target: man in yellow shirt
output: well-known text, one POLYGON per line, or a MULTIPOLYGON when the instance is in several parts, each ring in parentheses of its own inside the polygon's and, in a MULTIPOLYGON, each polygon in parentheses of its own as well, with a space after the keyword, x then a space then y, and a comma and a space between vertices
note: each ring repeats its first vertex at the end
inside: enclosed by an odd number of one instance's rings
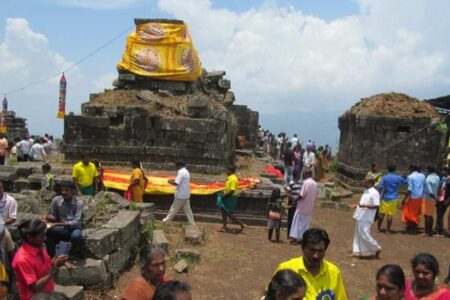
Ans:
POLYGON ((289 269, 297 273, 305 280, 307 288, 305 300, 347 300, 346 294, 340 271, 338 267, 332 263, 324 259, 325 254, 329 244, 330 240, 326 231, 319 228, 310 228, 303 234, 302 246, 303 256, 285 261, 278 266, 274 273, 283 269, 289 269))
POLYGON ((83 154, 81 158, 82 158, 80 162, 74 164, 72 172, 73 181, 75 184, 78 192, 78 196, 85 195, 94 195, 95 193, 96 179, 97 181, 98 174, 97 170, 95 166, 90 160, 89 156, 87 154, 83 154))
POLYGON ((223 195, 219 194, 217 204, 218 208, 221 209, 223 227, 218 231, 222 232, 226 232, 230 230, 227 226, 227 218, 228 216, 231 220, 240 225, 239 233, 244 229, 245 225, 237 218, 233 214, 237 203, 238 185, 238 179, 235 173, 235 167, 228 167, 226 174, 228 175, 223 193, 223 195))

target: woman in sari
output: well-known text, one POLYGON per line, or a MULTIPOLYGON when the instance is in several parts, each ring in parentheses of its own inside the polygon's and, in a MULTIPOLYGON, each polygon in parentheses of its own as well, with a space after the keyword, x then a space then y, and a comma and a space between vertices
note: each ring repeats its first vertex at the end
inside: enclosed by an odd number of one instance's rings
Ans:
POLYGON ((130 189, 133 195, 133 199, 132 201, 136 203, 143 203, 143 197, 145 189, 148 183, 148 180, 144 173, 143 169, 141 167, 140 161, 134 158, 131 162, 133 169, 133 171, 130 180, 129 191, 130 189))
POLYGON ((436 259, 433 255, 426 253, 422 253, 415 256, 411 261, 411 265, 414 276, 413 280, 406 280, 404 295, 405 300, 445 300, 450 299, 450 292, 446 285, 438 285, 436 281, 439 271, 439 265, 436 259))
POLYGON ((397 265, 393 265, 389 264, 385 265, 378 270, 376 276, 376 295, 370 297, 366 297, 359 299, 362 300, 404 300, 403 295, 405 288, 405 276, 403 270, 397 265))

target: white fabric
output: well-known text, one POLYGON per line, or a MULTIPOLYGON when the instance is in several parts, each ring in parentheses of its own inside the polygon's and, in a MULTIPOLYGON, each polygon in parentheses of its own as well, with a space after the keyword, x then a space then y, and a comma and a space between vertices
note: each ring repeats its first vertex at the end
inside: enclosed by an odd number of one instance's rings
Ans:
POLYGON ((372 236, 370 232, 370 228, 372 223, 368 221, 360 221, 356 220, 356 228, 354 236, 353 245, 353 253, 358 255, 365 256, 370 256, 375 255, 376 252, 382 248, 378 243, 372 236))
POLYGON ((193 213, 190 206, 190 199, 179 199, 175 198, 173 203, 168 213, 168 214, 163 220, 164 223, 172 221, 175 216, 179 211, 182 207, 184 211, 189 223, 192 225, 196 225, 195 224, 193 213))
POLYGON ((42 161, 43 159, 46 155, 46 153, 43 146, 41 144, 37 143, 31 147, 31 149, 29 155, 32 159, 38 161, 42 161))
POLYGON ((311 216, 305 216, 301 214, 298 210, 296 210, 294 215, 290 232, 289 236, 297 240, 302 240, 304 232, 309 229, 310 226, 311 216))
POLYGON ((21 153, 24 154, 28 155, 32 146, 32 143, 28 140, 21 140, 17 145, 20 150, 21 153))
MULTIPOLYGON (((359 204, 359 205, 378 206, 380 205, 380 195, 378 191, 373 187, 367 190, 368 189, 366 189, 361 197, 359 204)), ((366 221, 372 223, 374 222, 374 220, 376 213, 376 209, 364 208, 358 206, 355 211, 353 217, 355 219, 361 221, 366 221)))
POLYGON ((186 199, 190 198, 190 174, 187 169, 184 167, 180 169, 179 169, 177 173, 177 175, 175 179, 175 183, 177 184, 175 194, 175 198, 178 199, 186 199))
POLYGON ((292 149, 293 148, 297 146, 298 142, 298 138, 297 137, 293 137, 291 140, 292 147, 291 145, 292 149))
POLYGON ((308 152, 304 153, 303 158, 303 162, 304 166, 308 167, 308 168, 312 166, 313 165, 315 160, 315 156, 314 152, 310 151, 312 152, 308 152))

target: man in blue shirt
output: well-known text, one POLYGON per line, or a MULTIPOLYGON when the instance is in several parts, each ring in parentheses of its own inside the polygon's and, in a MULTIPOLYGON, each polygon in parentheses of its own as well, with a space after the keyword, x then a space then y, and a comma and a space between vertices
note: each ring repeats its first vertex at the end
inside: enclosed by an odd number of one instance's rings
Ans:
POLYGON ((385 214, 387 217, 387 228, 386 233, 390 234, 393 218, 393 216, 396 214, 399 201, 399 193, 398 191, 401 184, 406 184, 408 181, 401 176, 395 173, 396 169, 396 165, 387 165, 388 173, 383 176, 380 183, 376 187, 382 195, 378 218, 378 231, 380 233, 383 222, 385 214))
POLYGON ((433 223, 433 217, 435 210, 438 194, 439 192, 440 180, 439 176, 435 172, 435 168, 427 165, 426 172, 427 175, 425 183, 426 188, 425 191, 425 197, 423 201, 422 208, 422 212, 424 216, 425 220, 425 231, 424 235, 429 237, 433 235, 433 229, 432 231, 433 223))
POLYGON ((406 224, 407 230, 413 233, 417 233, 417 228, 419 224, 420 220, 420 214, 422 206, 423 199, 425 194, 425 175, 419 172, 420 168, 414 165, 410 167, 411 173, 407 178, 408 190, 407 194, 402 202, 403 207, 402 210, 402 221, 406 224))

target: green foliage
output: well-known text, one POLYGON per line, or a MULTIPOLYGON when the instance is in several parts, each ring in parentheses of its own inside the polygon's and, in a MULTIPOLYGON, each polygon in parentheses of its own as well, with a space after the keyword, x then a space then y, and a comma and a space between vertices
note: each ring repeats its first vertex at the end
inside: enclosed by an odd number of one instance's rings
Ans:
POLYGON ((153 232, 155 228, 154 227, 153 221, 147 223, 143 228, 141 233, 145 238, 148 242, 151 242, 153 237, 153 232))
POLYGON ((337 163, 338 163, 337 159, 337 155, 335 155, 333 159, 331 164, 330 169, 332 172, 336 172, 337 170, 337 163))
POLYGON ((436 125, 436 129, 439 133, 443 134, 447 133, 448 129, 447 125, 444 123, 439 123, 436 125))
POLYGON ((137 211, 138 209, 137 204, 134 202, 130 202, 129 210, 132 211, 137 211))

